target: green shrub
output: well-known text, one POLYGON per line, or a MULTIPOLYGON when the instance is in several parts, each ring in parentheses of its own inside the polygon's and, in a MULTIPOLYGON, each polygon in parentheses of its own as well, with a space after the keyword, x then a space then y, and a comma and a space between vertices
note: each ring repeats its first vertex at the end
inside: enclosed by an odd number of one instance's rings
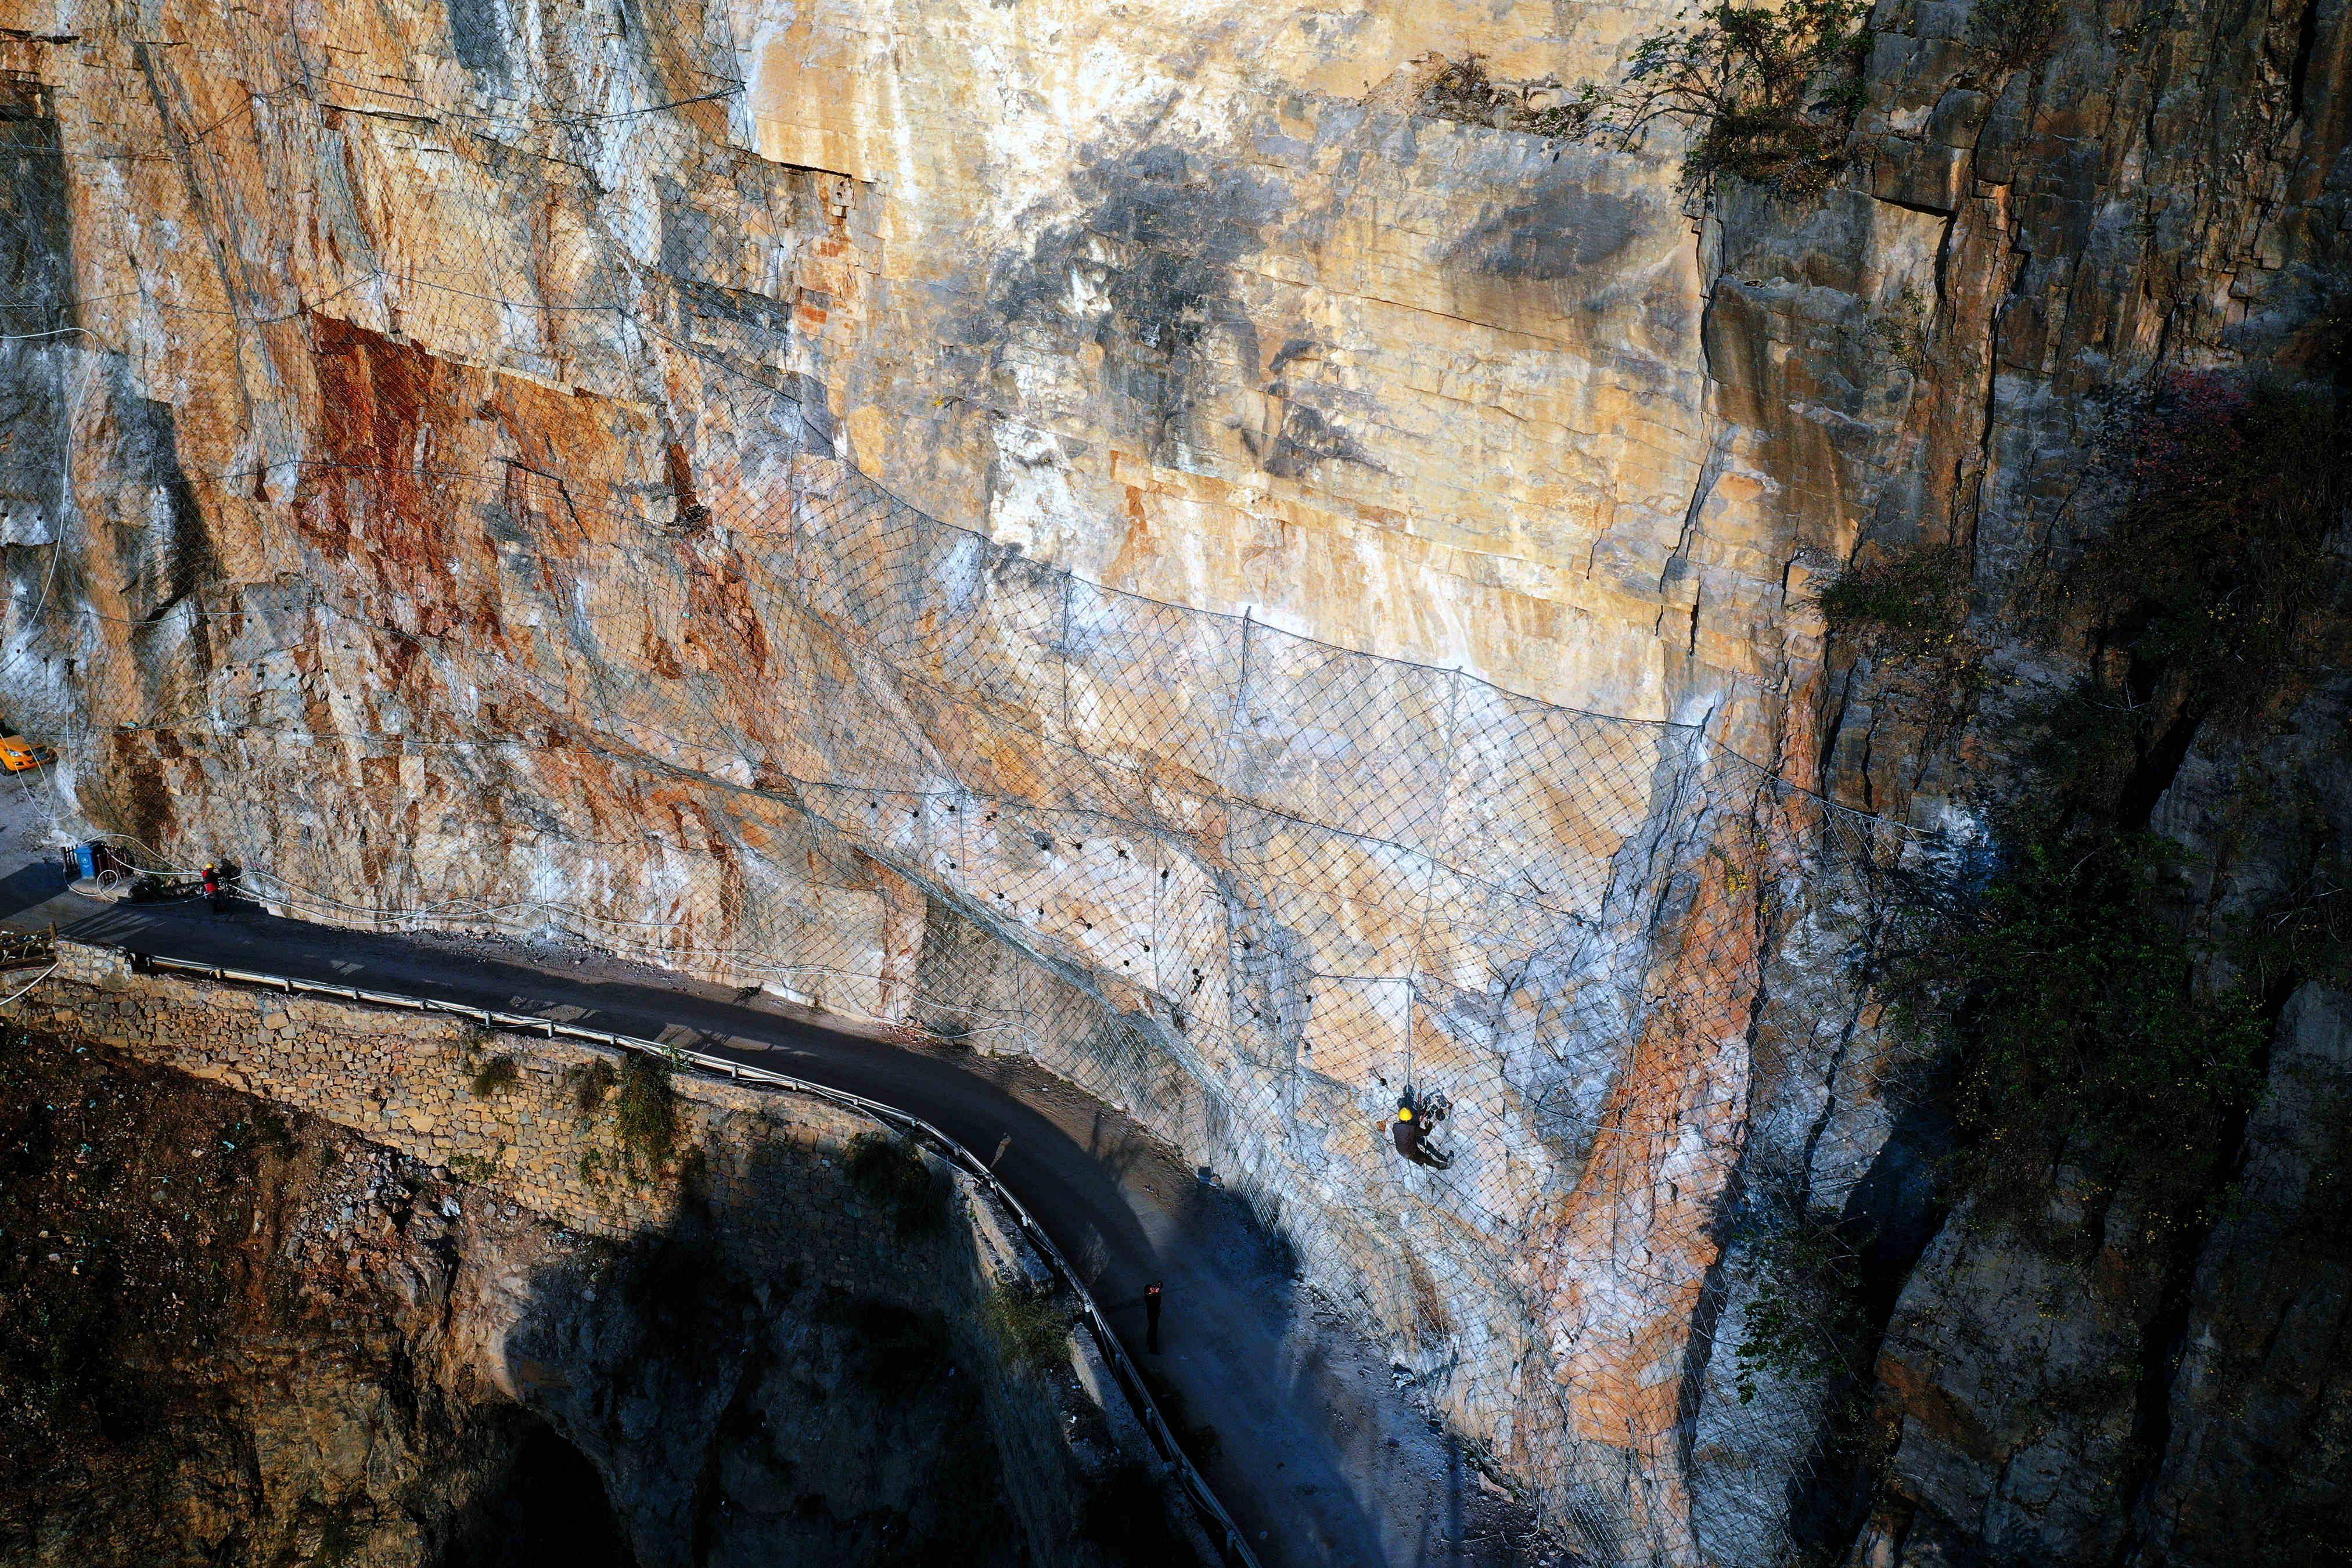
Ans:
POLYGON ((2247 714, 2281 692, 2296 689, 2313 661, 2315 636, 2340 607, 2342 574, 2328 558, 2327 537, 2343 517, 2347 484, 2343 454, 2352 426, 2336 394, 2310 387, 2246 385, 2213 374, 2175 376, 2127 420, 2110 460, 2124 490, 2116 514, 2060 574, 2046 606, 2061 624, 2047 630, 2077 632, 2107 655, 2096 679, 2130 708, 2182 697, 2224 713, 2247 714))
POLYGON ((675 1151, 677 1138, 677 1116, 670 1061, 647 1055, 632 1054, 620 1070, 612 1101, 613 1125, 625 1166, 635 1174, 641 1161, 649 1173, 667 1164, 675 1151))
POLYGON ((1443 61, 1423 87, 1421 104, 1423 110, 1439 118, 1503 129, 1513 128, 1526 108, 1523 91, 1491 79, 1484 57, 1474 53, 1457 60, 1443 61))
POLYGON ((275 1109, 265 1107, 257 1112, 253 1125, 257 1146, 269 1150, 282 1158, 290 1158, 298 1152, 299 1143, 291 1126, 275 1109))
POLYGON ((2352 990, 2352 856, 2337 849, 2312 853, 2293 882, 2242 918, 2228 931, 2230 955, 2248 973, 2252 991, 2264 996, 2282 995, 2306 980, 2341 990, 2352 990))
MULTIPOLYGON (((2291 710, 2318 674, 2341 668, 2351 626, 2344 571, 2327 543, 2345 514, 2347 416, 2336 392, 2194 375, 2174 377, 2120 417, 2079 510, 2100 525, 2084 539, 2053 541, 2052 567, 2025 607, 2032 632, 2084 655, 2083 678, 2014 711, 2004 741, 2019 772, 1996 816, 1999 861, 1938 886, 1924 882, 1895 899, 1887 984, 1894 1024, 1920 1041, 1950 1044, 1960 1178, 1988 1199, 2033 1204, 2061 1162, 2110 1186, 2131 1184, 2152 1202, 2151 1231, 2190 1224, 2220 1181, 2259 1086, 2264 1015, 2301 977, 2341 974, 2347 922, 2335 896, 2348 876, 2324 827, 2299 826, 2294 803, 2267 799, 2258 768, 2241 766, 2223 827, 2221 865, 2238 821, 2311 847, 2296 882, 2231 924, 2205 931, 2178 867, 2179 848, 2145 829, 2184 759, 2211 725, 2252 731, 2291 710)), ((1938 625, 1937 574, 1924 563, 1896 563, 1823 593, 1831 619, 1916 637, 1938 625)))
POLYGON ((607 1097, 619 1082, 619 1076, 609 1061, 600 1057, 565 1069, 563 1080, 570 1092, 577 1113, 583 1120, 591 1117, 603 1107, 607 1097))
POLYGON ((1622 84, 1608 92, 1589 85, 1559 115, 1562 132, 1592 135, 1628 148, 1640 143, 1661 120, 1681 122, 1691 131, 1684 168, 1685 187, 1699 191, 1726 175, 1788 195, 1803 196, 1823 190, 1845 165, 1847 139, 1864 98, 1863 70, 1868 54, 1868 0, 1790 0, 1775 6, 1717 1, 1702 8, 1695 23, 1650 35, 1635 44, 1622 84))
POLYGON ((1933 310, 1925 294, 1914 284, 1906 282, 1885 304, 1872 313, 1867 329, 1871 341, 1886 357, 1917 374, 1924 369, 1932 332, 1933 310))
POLYGON ((1044 1371, 1066 1363, 1069 1321, 1052 1288, 1024 1279, 992 1290, 984 1306, 983 1320, 1005 1361, 1013 1365, 1044 1371))
POLYGON ((1570 137, 1583 133, 1598 100, 1598 89, 1588 87, 1567 103, 1538 102, 1559 89, 1555 79, 1519 83, 1500 81, 1490 76, 1484 56, 1472 54, 1457 60, 1442 60, 1423 87, 1420 107, 1423 112, 1443 119, 1549 136, 1570 137))
POLYGON ((355 1516, 361 1500, 347 1498, 328 1510, 321 1524, 320 1542, 312 1560, 315 1568, 349 1568, 366 1545, 372 1531, 355 1516))
POLYGON ((1753 1247, 1756 1289, 1744 1315, 1742 1338, 1736 1352, 1735 1383, 1742 1405, 1752 1401, 1765 1374, 1815 1382, 1858 1373, 1857 1357, 1872 1329, 1862 1301, 1863 1282, 1858 1258, 1837 1229, 1809 1216, 1761 1237, 1753 1247))
POLYGON ((2108 1184, 2134 1183, 2183 1201, 2204 1189, 2255 1090, 2263 1026, 2252 999, 2233 984, 2203 980, 2210 950, 2191 938, 2161 875, 2171 857, 2160 839, 2096 831, 2030 839, 1979 895, 1927 919, 1896 972, 1897 1021, 1957 1040, 1962 1047, 1953 1103, 1964 1149, 1964 1175, 1981 1192, 2031 1196, 2062 1160, 2108 1184))
POLYGON ((2063 0, 1979 0, 1969 17, 1969 40, 1990 50, 2007 67, 2021 67, 2044 57, 2054 43, 2066 12, 2063 0))
POLYGON ((462 1152, 449 1156, 447 1163, 452 1173, 461 1180, 478 1184, 486 1183, 498 1174, 498 1165, 493 1159, 470 1152, 462 1152))
POLYGON ((483 1062, 474 1074, 470 1082, 470 1090, 475 1098, 486 1100, 508 1092, 519 1083, 520 1076, 517 1064, 510 1056, 500 1054, 483 1062))
POLYGON ((2292 708, 2317 675, 2340 667, 2347 647, 2346 574, 2326 542, 2347 499, 2345 466, 2334 459, 2352 430, 2338 395, 2317 388, 2252 384, 2202 374, 2174 377, 2117 420, 2082 510, 2103 524, 2084 537, 2053 541, 2053 566, 2023 605, 2028 630, 2053 647, 2074 647, 2086 656, 2084 675, 2074 688, 2035 700, 2015 721, 2032 786, 2028 831, 2082 831, 2097 819, 2139 829, 2180 761, 2208 725, 2246 732, 2292 708))
POLYGON ((849 1180, 887 1213, 897 1234, 904 1239, 937 1232, 945 1222, 946 1185, 911 1142, 886 1134, 869 1131, 854 1138, 844 1154, 844 1167, 849 1180))
POLYGON ((1969 584, 1965 557, 1947 546, 1916 546, 1880 552, 1848 570, 1820 592, 1817 602, 1832 629, 1900 652, 1916 654, 1956 647, 1968 616, 1969 584))

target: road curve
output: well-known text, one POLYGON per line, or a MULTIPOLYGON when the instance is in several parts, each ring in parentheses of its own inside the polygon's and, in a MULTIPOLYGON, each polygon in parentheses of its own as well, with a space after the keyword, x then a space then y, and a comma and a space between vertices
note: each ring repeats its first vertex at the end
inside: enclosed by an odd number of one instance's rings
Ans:
POLYGON ((1236 1202, 1130 1119, 1018 1058, 919 1048, 814 1022, 786 1005, 641 966, 520 944, 346 931, 243 909, 215 917, 195 902, 102 905, 64 892, 54 862, 29 858, 28 834, 8 832, 0 878, 0 922, 18 929, 53 922, 61 933, 163 957, 417 995, 652 1038, 860 1095, 928 1121, 986 1160, 1088 1282, 1129 1352, 1177 1394, 1170 1415, 1217 1435, 1202 1469, 1267 1568, 1414 1568, 1542 1562, 1520 1509, 1484 1488, 1454 1443, 1396 1392, 1385 1366, 1329 1306, 1298 1283, 1284 1248, 1236 1202), (1144 1353, 1141 1287, 1155 1278, 1166 1285, 1161 1356, 1144 1353))

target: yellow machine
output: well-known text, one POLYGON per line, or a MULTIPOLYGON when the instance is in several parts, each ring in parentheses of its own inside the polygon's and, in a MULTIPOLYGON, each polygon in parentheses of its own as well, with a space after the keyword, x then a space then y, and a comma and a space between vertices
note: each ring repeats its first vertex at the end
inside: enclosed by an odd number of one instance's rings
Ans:
POLYGON ((0 736, 0 766, 11 773, 21 773, 51 763, 57 759, 53 748, 34 743, 18 735, 0 736))

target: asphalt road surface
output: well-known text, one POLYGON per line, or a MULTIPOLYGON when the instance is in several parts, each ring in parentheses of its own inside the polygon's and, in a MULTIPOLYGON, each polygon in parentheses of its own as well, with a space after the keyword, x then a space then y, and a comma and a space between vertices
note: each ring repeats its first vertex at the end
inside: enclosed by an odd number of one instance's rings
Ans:
POLYGON ((0 784, 0 923, 21 930, 54 923, 61 933, 163 956, 444 999, 663 1040, 866 1096, 927 1120, 987 1160, 1003 1145, 995 1170, 1085 1276, 1136 1359, 1176 1392, 1171 1420, 1215 1434, 1202 1470, 1267 1567, 1531 1563, 1550 1559, 1530 1542, 1523 1510, 1481 1482, 1451 1437, 1433 1426, 1395 1387, 1387 1366, 1332 1307, 1298 1281, 1284 1248, 1236 1201, 1129 1118, 1017 1057, 909 1047, 814 1018, 783 1003, 569 949, 493 940, 356 932, 276 917, 248 906, 214 916, 200 900, 108 905, 67 893, 43 815, 20 790, 0 784), (1151 1279, 1165 1282, 1161 1355, 1145 1354, 1141 1290, 1151 1279))

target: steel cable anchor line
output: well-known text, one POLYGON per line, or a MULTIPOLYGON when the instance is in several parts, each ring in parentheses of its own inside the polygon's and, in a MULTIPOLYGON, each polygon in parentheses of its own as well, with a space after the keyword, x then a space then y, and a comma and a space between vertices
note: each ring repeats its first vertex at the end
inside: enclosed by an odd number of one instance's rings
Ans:
POLYGON ((1063 1288, 1079 1303, 1082 1321, 1160 1458, 1176 1474, 1205 1531, 1232 1568, 1261 1568, 1243 1532, 1181 1446, 1133 1361, 1082 1278, 1026 1207, 996 1175, 990 1163, 924 1119, 866 1097, 755 1066, 655 1040, 560 1022, 545 1016, 515 1014, 425 996, 326 983, 153 955, 117 947, 136 973, 190 974, 217 983, 463 1018, 482 1027, 547 1039, 569 1039, 660 1059, 706 1075, 825 1101, 878 1121, 907 1134, 962 1172, 1004 1206, 1063 1288))

